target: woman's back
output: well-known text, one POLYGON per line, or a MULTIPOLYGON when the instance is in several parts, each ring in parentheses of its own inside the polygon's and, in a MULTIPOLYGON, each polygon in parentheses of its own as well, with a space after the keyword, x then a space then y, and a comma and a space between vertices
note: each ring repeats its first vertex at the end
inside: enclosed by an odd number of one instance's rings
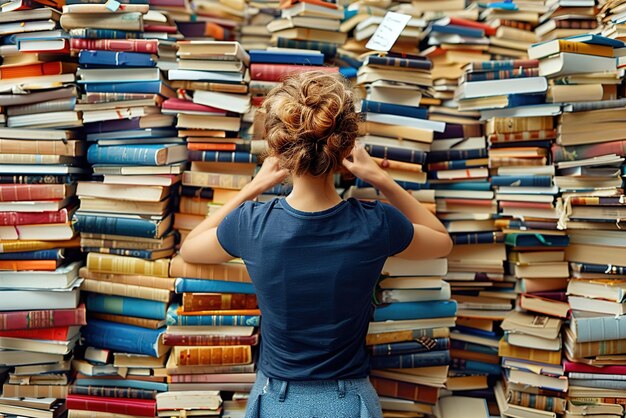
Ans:
POLYGON ((224 249, 233 255, 242 257, 253 281, 262 313, 260 369, 269 377, 292 380, 315 380, 366 377, 369 370, 369 363, 364 341, 372 311, 371 298, 373 289, 387 257, 404 249, 412 239, 411 223, 393 207, 376 203, 364 203, 350 199, 321 212, 303 212, 292 208, 285 199, 275 199, 267 203, 247 202, 227 216, 218 229, 218 238, 224 249))

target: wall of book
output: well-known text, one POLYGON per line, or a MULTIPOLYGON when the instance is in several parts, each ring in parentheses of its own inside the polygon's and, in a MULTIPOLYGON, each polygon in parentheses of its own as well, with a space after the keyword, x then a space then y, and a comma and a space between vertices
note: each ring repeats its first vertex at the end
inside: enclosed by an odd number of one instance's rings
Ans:
MULTIPOLYGON (((0 372, 3 381, 0 411, 5 416, 94 418, 107 417, 204 416, 243 417, 247 394, 253 384, 261 318, 246 267, 238 260, 219 265, 190 265, 175 254, 186 234, 252 179, 264 148, 262 103, 264 96, 288 73, 315 70, 343 73, 356 87, 363 124, 358 140, 390 175, 443 220, 456 245, 447 259, 412 261, 390 258, 372 300, 377 304, 366 341, 372 352, 372 379, 387 417, 484 417, 490 414, 515 417, 620 417, 626 400, 626 281, 626 239, 621 221, 626 216, 622 177, 626 152, 626 101, 622 82, 626 60, 626 0, 415 1, 367 0, 253 0, 2 0, 0 11, 0 372), (389 10, 412 16, 390 51, 380 54, 365 47, 389 10)), ((337 177, 337 186, 347 198, 386 199, 362 181, 337 177)), ((288 183, 265 192, 261 201, 289 194, 288 183)))

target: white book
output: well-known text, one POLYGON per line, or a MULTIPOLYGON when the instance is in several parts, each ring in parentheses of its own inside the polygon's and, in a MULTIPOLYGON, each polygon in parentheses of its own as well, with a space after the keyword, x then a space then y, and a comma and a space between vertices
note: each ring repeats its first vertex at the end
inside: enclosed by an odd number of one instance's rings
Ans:
POLYGON ((383 290, 381 293, 381 303, 407 302, 440 300, 449 300, 451 296, 450 284, 443 282, 442 288, 433 290, 402 289, 395 289, 383 290))
POLYGON ((485 399, 459 396, 440 397, 437 407, 440 414, 437 418, 489 418, 490 416, 486 400, 485 399))
POLYGON ((78 306, 80 295, 79 287, 83 280, 79 279, 73 283, 71 287, 63 289, 31 290, 2 290, 0 293, 0 309, 4 311, 27 310, 56 309, 72 309, 78 306))
POLYGON ((431 151, 461 150, 484 148, 486 147, 486 140, 484 136, 478 137, 458 138, 440 139, 434 140, 431 145, 431 151))
POLYGON ((168 71, 168 79, 172 81, 177 80, 202 81, 207 80, 229 82, 239 83, 239 82, 243 81, 243 75, 239 73, 213 72, 193 70, 183 70, 177 69, 168 71))
POLYGON ((486 120, 497 117, 524 117, 547 116, 555 116, 562 113, 561 104, 543 104, 539 105, 523 106, 503 109, 481 110, 481 120, 486 120))
POLYGON ((160 68, 125 68, 121 71, 117 71, 109 69, 87 69, 79 68, 76 73, 80 78, 79 83, 111 83, 149 81, 159 81, 161 78, 160 68))
POLYGON ((579 296, 569 295, 568 299, 571 309, 576 310, 589 312, 593 312, 618 316, 626 314, 626 304, 604 300, 588 298, 579 296))
POLYGON ((72 73, 65 74, 42 76, 18 78, 4 80, 0 80, 0 92, 5 93, 11 93, 14 91, 21 89, 29 89, 35 85, 38 89, 53 88, 58 88, 61 83, 71 83, 75 81, 75 75, 72 73))
POLYGON ((610 71, 615 71, 617 60, 613 57, 606 57, 569 53, 561 53, 556 55, 540 60, 539 65, 539 74, 542 76, 560 76, 573 74, 590 73, 598 73, 610 71))
POLYGON ((494 191, 485 191, 463 190, 447 190, 439 189, 435 191, 435 197, 440 199, 442 198, 481 199, 493 199, 494 195, 494 191))
POLYGON ((373 122, 391 125, 399 125, 437 132, 444 132, 445 128, 445 122, 440 122, 427 120, 388 114, 372 113, 365 113, 365 120, 373 122))
POLYGON ((78 272, 83 262, 75 262, 59 267, 54 271, 4 271, 0 272, 0 289, 63 289, 72 285, 78 277, 78 272))
POLYGON ((250 97, 247 95, 235 94, 207 91, 196 90, 193 97, 193 102, 199 104, 210 106, 225 110, 242 114, 248 112, 250 108, 250 97))
POLYGON ((527 77, 529 78, 489 80, 485 81, 469 82, 461 84, 456 94, 456 99, 464 99, 513 94, 543 93, 547 91, 548 85, 546 77, 527 77))
POLYGON ((382 273, 389 276, 443 276, 447 274, 447 259, 445 258, 422 260, 411 260, 398 257, 389 257, 383 266, 382 273))

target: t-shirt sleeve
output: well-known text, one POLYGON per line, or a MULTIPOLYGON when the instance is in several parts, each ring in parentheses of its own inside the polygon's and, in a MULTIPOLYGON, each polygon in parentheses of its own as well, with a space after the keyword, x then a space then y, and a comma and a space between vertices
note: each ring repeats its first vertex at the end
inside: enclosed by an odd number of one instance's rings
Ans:
POLYGON ((239 237, 241 233, 241 219, 243 210, 245 203, 243 203, 227 215, 217 227, 217 238, 221 246, 227 253, 236 258, 241 257, 241 251, 239 243, 239 237))
POLYGON ((401 212, 396 208, 390 205, 383 204, 388 231, 389 249, 389 256, 394 255, 399 253, 408 247, 413 238, 414 232, 414 228, 412 222, 401 212))

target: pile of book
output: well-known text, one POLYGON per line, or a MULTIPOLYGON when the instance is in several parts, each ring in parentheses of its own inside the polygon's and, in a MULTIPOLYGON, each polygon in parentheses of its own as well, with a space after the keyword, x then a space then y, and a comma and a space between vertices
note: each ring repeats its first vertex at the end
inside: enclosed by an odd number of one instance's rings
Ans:
POLYGON ((579 1, 574 4, 563 0, 558 1, 546 1, 549 10, 541 16, 539 24, 534 31, 538 38, 537 41, 541 42, 578 35, 586 34, 594 31, 598 26, 599 21, 608 23, 604 16, 612 14, 608 11, 614 2, 607 2, 601 1, 597 3, 605 3, 601 10, 596 9, 596 0, 587 0, 579 1))
POLYGON ((80 326, 85 324, 85 306, 79 304, 81 279, 77 276, 80 265, 79 242, 71 223, 72 216, 77 207, 76 183, 86 171, 82 168, 86 147, 76 129, 83 124, 74 107, 77 91, 74 85, 76 65, 69 55, 69 43, 66 32, 59 28, 60 6, 52 1, 47 8, 37 3, 7 2, 0 13, 1 56, 0 105, 2 109, 0 143, 0 292, 0 373, 3 383, 0 413, 25 416, 62 415, 67 408, 65 401, 71 379, 70 362, 73 351, 80 337, 80 326))
POLYGON ((383 411, 413 413, 432 414, 440 392, 446 381, 450 356, 450 327, 455 326, 456 302, 450 300, 450 286, 441 279, 447 273, 447 262, 446 258, 420 261, 411 261, 391 256, 386 262, 378 286, 376 307, 373 320, 370 324, 366 341, 372 354, 371 361, 372 370, 370 379, 380 398, 383 411))
POLYGON ((253 286, 244 264, 239 260, 217 265, 186 264, 178 255, 171 262, 171 275, 176 278, 176 292, 182 296, 182 304, 172 304, 168 312, 167 329, 164 335, 164 343, 172 348, 167 370, 170 391, 222 391, 231 394, 228 398, 245 399, 255 380, 256 349, 259 339, 258 330, 260 315, 253 286))

